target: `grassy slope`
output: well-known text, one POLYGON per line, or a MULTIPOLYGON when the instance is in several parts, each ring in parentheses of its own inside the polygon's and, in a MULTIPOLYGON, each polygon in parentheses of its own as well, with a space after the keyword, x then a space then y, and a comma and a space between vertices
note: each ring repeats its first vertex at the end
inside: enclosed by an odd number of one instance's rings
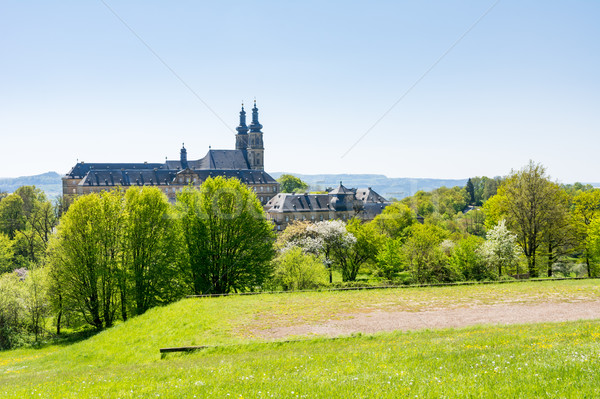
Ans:
POLYGON ((370 311, 376 308, 413 311, 432 308, 464 306, 469 303, 531 302, 598 299, 600 295, 599 281, 570 281, 479 286, 246 296, 184 300, 164 308, 156 309, 78 343, 64 346, 54 345, 39 349, 22 349, 0 353, 0 396, 17 397, 29 396, 56 397, 106 396, 133 397, 158 394, 170 397, 213 395, 243 397, 295 396, 299 392, 310 397, 348 396, 352 393, 371 396, 415 394, 461 396, 472 391, 473 397, 503 395, 568 396, 577 392, 598 396, 597 370, 600 365, 600 321, 511 327, 475 327, 466 329, 384 334, 368 337, 353 337, 334 341, 314 339, 296 343, 261 343, 254 333, 261 328, 324 320, 353 311, 370 311), (161 361, 158 348, 165 346, 197 345, 226 345, 191 355, 170 355, 161 361))

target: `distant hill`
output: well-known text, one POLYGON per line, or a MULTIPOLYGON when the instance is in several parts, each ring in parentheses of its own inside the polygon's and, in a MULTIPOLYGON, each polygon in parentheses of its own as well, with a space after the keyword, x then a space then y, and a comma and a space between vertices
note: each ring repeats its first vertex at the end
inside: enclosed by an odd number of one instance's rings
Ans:
POLYGON ((0 178, 0 192, 6 192, 10 193, 15 191, 18 188, 25 185, 34 185, 44 191, 49 199, 52 199, 62 194, 62 186, 61 175, 55 172, 49 172, 39 175, 18 177, 14 178, 0 178))
POLYGON ((285 172, 269 173, 276 179, 282 175, 288 173, 298 177, 310 185, 309 189, 314 191, 323 190, 329 187, 336 187, 342 181, 344 185, 349 188, 363 188, 370 187, 378 193, 388 199, 400 199, 415 194, 418 190, 430 191, 443 186, 450 187, 466 185, 467 179, 444 179, 422 178, 389 178, 384 175, 370 174, 331 174, 309 175, 285 172))

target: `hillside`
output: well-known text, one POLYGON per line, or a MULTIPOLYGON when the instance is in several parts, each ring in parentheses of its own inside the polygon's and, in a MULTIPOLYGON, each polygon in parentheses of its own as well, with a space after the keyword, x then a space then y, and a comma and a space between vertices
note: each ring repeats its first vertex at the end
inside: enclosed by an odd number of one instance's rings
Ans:
POLYGON ((6 192, 10 193, 15 191, 18 188, 25 185, 34 185, 44 191, 49 199, 52 199, 62 194, 62 186, 61 175, 55 172, 48 172, 43 174, 30 176, 25 176, 13 178, 0 178, 0 192, 6 192))
POLYGON ((421 396, 464 397, 464 392, 472 392, 475 396, 540 397, 546 392, 563 393, 557 396, 570 397, 577 394, 595 398, 600 390, 594 380, 596 375, 587 371, 599 368, 600 321, 586 321, 512 326, 476 326, 467 328, 435 330, 435 320, 430 317, 432 310, 459 309, 472 306, 494 310, 497 305, 506 306, 579 303, 597 307, 600 291, 599 280, 578 280, 431 288, 418 288, 339 292, 316 292, 186 299, 165 307, 152 309, 145 314, 79 342, 0 352, 0 397, 193 397, 227 397, 399 397, 409 393, 421 396), (271 330, 336 321, 351 321, 359 316, 390 311, 420 315, 427 329, 406 333, 398 332, 365 336, 358 335, 330 341, 311 333, 286 338, 301 338, 300 342, 279 343, 270 341, 265 333, 271 330), (219 345, 190 355, 170 354, 161 360, 158 348, 184 345, 219 345), (518 370, 528 370, 528 365, 534 365, 536 374, 518 370))

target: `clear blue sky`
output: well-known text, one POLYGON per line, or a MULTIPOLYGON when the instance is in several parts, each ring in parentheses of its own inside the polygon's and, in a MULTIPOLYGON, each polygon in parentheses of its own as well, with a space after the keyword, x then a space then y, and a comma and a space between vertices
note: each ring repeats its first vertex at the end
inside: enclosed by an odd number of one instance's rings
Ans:
POLYGON ((1 137, 0 176, 9 177, 53 171, 65 174, 78 159, 88 162, 159 162, 177 157, 184 141, 191 159, 200 158, 211 148, 233 148, 240 103, 257 99, 264 133, 266 170, 305 173, 376 173, 394 177, 464 178, 479 175, 504 175, 532 160, 543 163, 552 177, 563 182, 600 180, 600 1, 501 1, 439 61, 441 57, 496 1, 337 1, 267 2, 261 1, 177 2, 105 0, 107 5, 170 67, 166 67, 101 1, 4 1, 0 4, 0 131, 1 137), (402 97, 400 101, 347 155, 343 155, 402 97), (216 117, 196 96, 202 99, 226 124, 216 117), (196 93, 194 94, 171 72, 170 68, 196 93))

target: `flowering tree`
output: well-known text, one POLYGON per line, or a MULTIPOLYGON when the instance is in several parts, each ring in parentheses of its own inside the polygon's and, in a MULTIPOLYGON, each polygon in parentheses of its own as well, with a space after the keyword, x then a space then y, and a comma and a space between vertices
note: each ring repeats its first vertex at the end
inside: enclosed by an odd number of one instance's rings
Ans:
POLYGON ((517 244, 517 235, 511 233, 506 226, 505 220, 501 220, 498 224, 487 233, 486 240, 481 247, 481 253, 489 266, 497 268, 499 276, 511 266, 517 264, 517 274, 519 274, 518 265, 518 260, 519 248, 517 244))
POLYGON ((347 232, 345 222, 338 220, 329 220, 316 223, 307 227, 307 232, 312 234, 312 244, 320 248, 320 252, 323 257, 325 265, 329 270, 329 280, 332 284, 332 256, 334 253, 353 246, 356 242, 356 238, 351 233, 347 232))

